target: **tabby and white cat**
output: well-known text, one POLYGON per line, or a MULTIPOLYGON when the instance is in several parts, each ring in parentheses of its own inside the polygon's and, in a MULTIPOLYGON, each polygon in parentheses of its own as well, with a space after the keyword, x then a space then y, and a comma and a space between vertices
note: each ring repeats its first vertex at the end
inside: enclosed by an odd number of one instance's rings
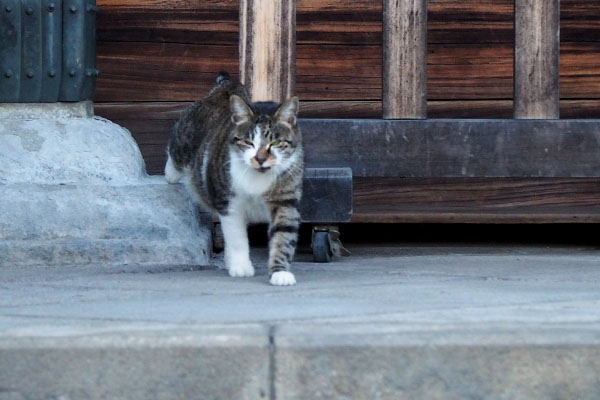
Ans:
POLYGON ((302 188, 303 160, 302 137, 297 125, 298 98, 294 96, 281 104, 270 102, 250 103, 248 94, 243 85, 232 80, 226 72, 221 72, 217 78, 217 84, 204 99, 192 104, 184 113, 175 125, 168 144, 168 160, 165 167, 165 178, 170 183, 176 183, 183 178, 193 199, 208 209, 219 214, 225 242, 225 265, 231 277, 253 277, 255 270, 250 260, 247 227, 249 223, 269 222, 269 269, 270 283, 274 285, 294 285, 296 281, 289 268, 296 248, 300 219, 298 209, 302 188))

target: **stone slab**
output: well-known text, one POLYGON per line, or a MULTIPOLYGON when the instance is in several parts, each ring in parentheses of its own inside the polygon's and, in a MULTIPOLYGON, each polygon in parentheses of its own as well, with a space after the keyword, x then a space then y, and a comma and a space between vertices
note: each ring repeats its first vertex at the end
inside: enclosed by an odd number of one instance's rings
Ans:
POLYGON ((214 256, 211 267, 171 265, 81 265, 27 268, 6 266, 0 269, 0 376, 5 398, 39 398, 118 397, 116 387, 133 399, 153 395, 142 391, 147 386, 164 398, 184 398, 189 393, 199 393, 206 398, 236 398, 242 387, 252 387, 249 398, 304 399, 597 399, 600 352, 600 272, 596 247, 407 245, 347 246, 353 255, 327 264, 314 264, 309 249, 301 248, 293 268, 299 284, 291 288, 272 287, 267 283, 266 248, 255 249, 252 256, 258 274, 251 278, 232 278, 222 269, 222 258, 214 256), (255 385, 225 372, 239 365, 241 372, 255 368, 262 378, 267 368, 267 384, 255 385), (32 382, 42 389, 7 386, 5 381, 32 382), (260 356, 246 355, 258 345, 260 356), (269 354, 266 368, 261 363, 266 350, 269 354), (235 341, 218 339, 235 335, 235 341), (239 361, 230 361, 239 353, 239 361))
POLYGON ((24 120, 43 119, 47 120, 69 118, 88 118, 94 116, 93 103, 90 101, 84 101, 80 102, 69 102, 47 103, 0 103, 0 119, 9 119, 24 120))
POLYGON ((421 399, 597 399, 600 388, 598 373, 600 369, 600 326, 545 327, 541 326, 520 327, 492 326, 467 327, 460 325, 423 329, 394 324, 359 325, 337 324, 328 326, 306 324, 302 326, 284 326, 276 331, 274 365, 276 371, 274 387, 277 399, 379 399, 384 400, 421 399))
POLYGON ((103 118, 93 116, 92 102, 75 103, 21 104, 0 104, 0 266, 62 266, 92 264, 116 265, 133 264, 171 265, 176 264, 207 265, 212 247, 210 226, 199 222, 199 216, 181 185, 167 185, 161 177, 150 177, 146 174, 144 161, 137 145, 129 131, 103 118))
POLYGON ((12 185, 0 186, 3 196, 0 208, 0 266, 60 266, 90 264, 120 265, 125 264, 168 264, 209 265, 211 245, 211 233, 209 227, 200 225, 193 206, 189 202, 182 185, 168 185, 160 178, 149 178, 134 185, 119 186, 101 185, 12 185))
POLYGON ((246 400, 269 399, 269 342, 267 332, 260 326, 206 328, 128 332, 100 332, 75 335, 64 335, 25 337, 0 337, 0 399, 197 399, 201 400, 218 399, 246 400))
MULTIPOLYGON (((5 266, 0 271, 0 315, 18 316, 35 322, 41 316, 53 318, 65 325, 96 321, 114 323, 150 321, 169 324, 205 324, 305 322, 335 323, 400 323, 413 326, 421 325, 463 323, 505 324, 584 324, 600 321, 600 270, 597 250, 591 247, 562 248, 500 246, 490 247, 468 246, 392 246, 363 247, 348 245, 352 255, 327 264, 313 263, 309 249, 302 247, 292 268, 299 284, 288 288, 275 288, 268 285, 267 249, 256 249, 251 255, 257 274, 251 278, 230 278, 222 267, 222 255, 215 256, 208 267, 172 265, 107 265, 97 264, 28 268, 5 266)), ((0 324, 0 330, 20 326, 18 322, 0 324)))
POLYGON ((0 119, 0 184, 51 184, 55 185, 70 184, 95 185, 99 184, 110 185, 131 185, 146 177, 144 161, 137 145, 131 136, 130 132, 106 119, 98 117, 91 118, 15 119, 0 119))

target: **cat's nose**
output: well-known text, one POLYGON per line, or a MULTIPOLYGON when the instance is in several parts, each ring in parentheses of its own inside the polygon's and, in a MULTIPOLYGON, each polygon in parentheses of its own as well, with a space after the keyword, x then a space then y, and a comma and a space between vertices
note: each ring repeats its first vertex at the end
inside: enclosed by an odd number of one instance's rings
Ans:
POLYGON ((255 159, 259 165, 261 165, 266 161, 266 157, 265 157, 261 155, 257 154, 255 157, 255 159))
POLYGON ((267 152, 263 149, 259 149, 256 154, 255 157, 255 159, 259 165, 261 165, 266 161, 267 157, 267 152))

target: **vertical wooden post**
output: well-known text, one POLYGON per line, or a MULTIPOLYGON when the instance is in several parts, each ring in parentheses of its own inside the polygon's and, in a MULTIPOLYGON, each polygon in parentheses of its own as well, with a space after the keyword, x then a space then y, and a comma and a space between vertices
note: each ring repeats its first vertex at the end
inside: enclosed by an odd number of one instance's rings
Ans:
POLYGON ((515 0, 515 46, 514 79, 514 117, 520 119, 534 119, 559 118, 559 0, 515 0))
POLYGON ((240 20, 239 61, 240 81, 246 85, 251 95, 253 101, 275 101, 280 102, 294 95, 295 91, 295 37, 296 17, 295 0, 240 0, 240 20))
POLYGON ((427 0, 383 0, 383 118, 389 119, 406 118, 426 118, 427 98, 427 0))

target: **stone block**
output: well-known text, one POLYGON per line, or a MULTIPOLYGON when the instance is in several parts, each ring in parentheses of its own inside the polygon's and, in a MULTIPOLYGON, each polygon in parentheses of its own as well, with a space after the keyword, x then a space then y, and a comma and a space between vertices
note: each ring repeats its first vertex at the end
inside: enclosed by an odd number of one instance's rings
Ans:
POLYGON ((600 369, 600 342, 597 330, 570 329, 501 330, 432 329, 427 331, 410 330, 405 327, 390 325, 355 326, 338 324, 328 327, 321 326, 285 327, 276 334, 275 368, 277 372, 274 386, 277 399, 399 400, 408 399, 532 399, 597 399, 600 388, 598 373, 600 369))
POLYGON ((244 326, 213 329, 182 329, 174 331, 106 332, 74 336, 63 336, 57 333, 54 337, 0 337, 0 396, 5 392, 9 399, 98 399, 193 400, 252 400, 269 399, 269 341, 265 329, 257 326, 244 326))
POLYGON ((103 118, 93 117, 91 102, 71 104, 0 104, 0 266, 108 264, 182 264, 207 265, 210 260, 211 240, 210 227, 199 223, 198 215, 181 185, 167 185, 161 177, 150 177, 146 174, 144 161, 137 145, 129 131, 103 118))

